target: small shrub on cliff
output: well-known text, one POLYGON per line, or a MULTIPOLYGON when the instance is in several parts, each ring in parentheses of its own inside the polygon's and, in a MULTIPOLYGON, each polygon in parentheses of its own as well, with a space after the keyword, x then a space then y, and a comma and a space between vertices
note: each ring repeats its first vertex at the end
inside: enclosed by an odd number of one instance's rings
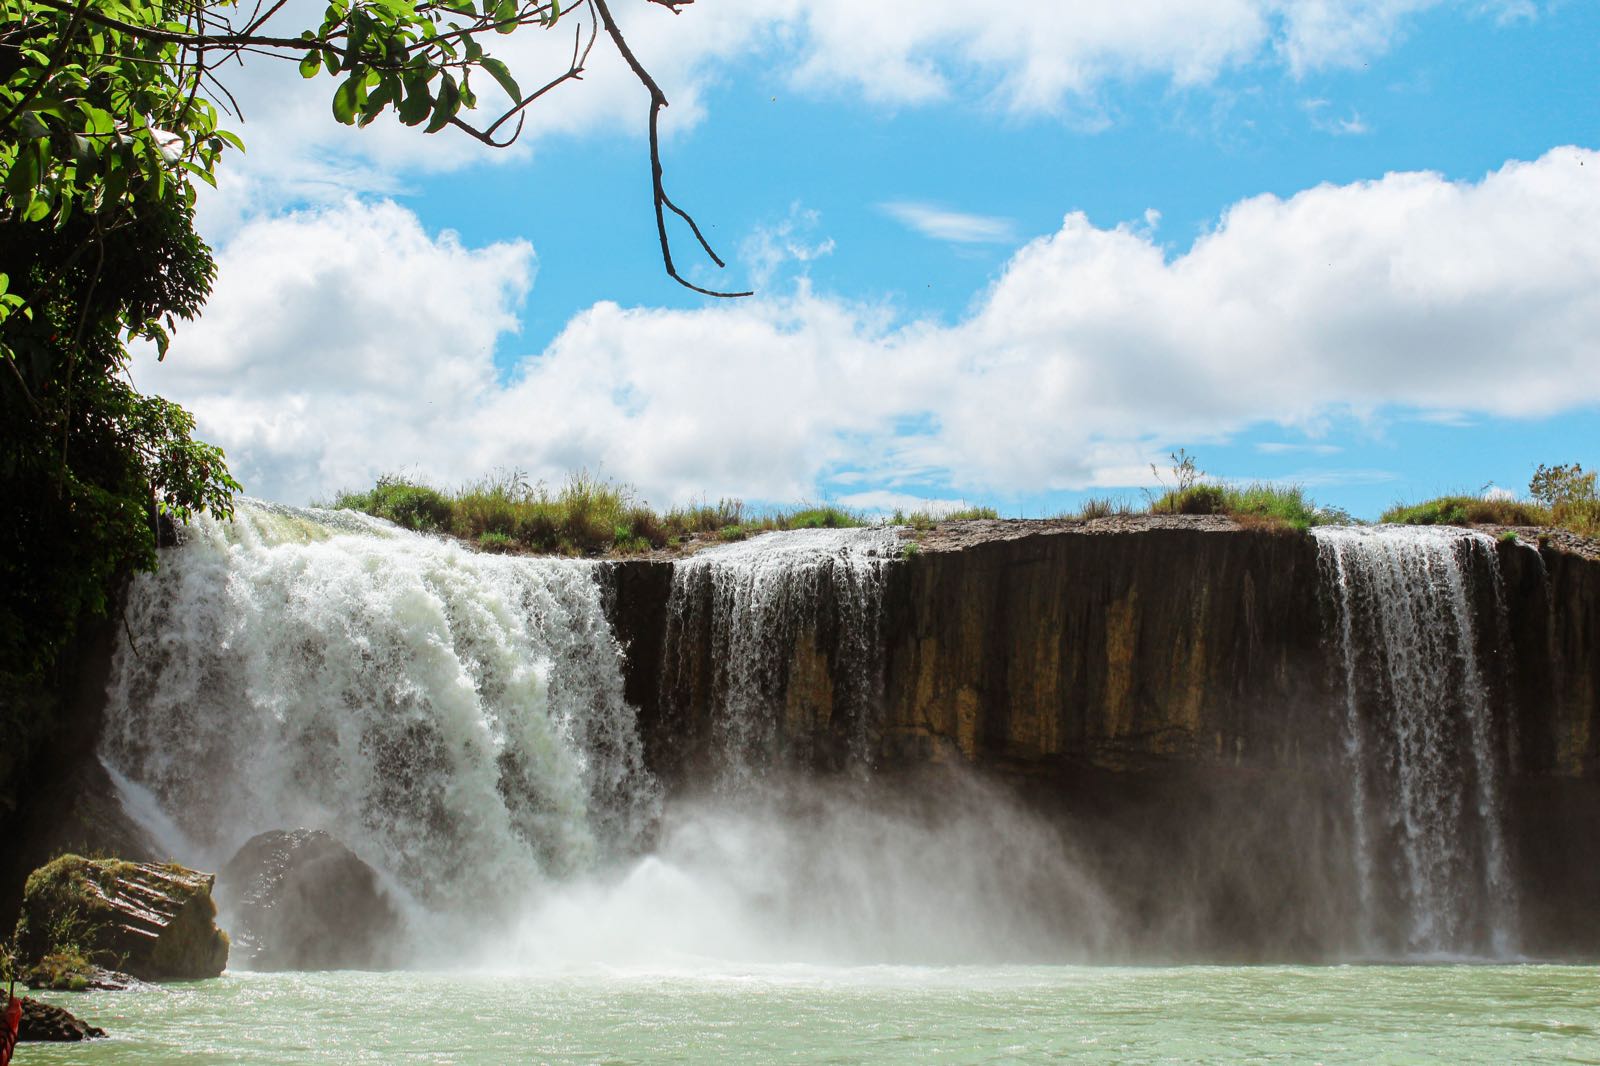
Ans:
POLYGON ((1587 537, 1600 537, 1600 499, 1588 499, 1586 500, 1572 500, 1559 503, 1553 508, 1553 523, 1587 537))
POLYGON ((844 528, 861 526, 867 523, 863 517, 836 506, 825 505, 802 508, 789 513, 773 516, 775 528, 791 529, 830 528, 844 528))
POLYGON ((1074 514, 1066 514, 1061 517, 1072 517, 1085 521, 1116 516, 1130 515, 1136 513, 1133 505, 1124 499, 1115 499, 1108 497, 1092 497, 1084 500, 1079 510, 1074 514))
POLYGON ((1597 476, 1600 472, 1593 471, 1585 472, 1581 464, 1547 466, 1540 463, 1530 481, 1529 494, 1535 500, 1552 509, 1566 503, 1595 500, 1597 496, 1597 476))
POLYGON ((732 498, 722 498, 715 505, 704 502, 669 510, 663 518, 663 526, 670 535, 684 537, 697 533, 714 533, 725 527, 742 524, 744 507, 742 500, 732 498))
POLYGON ((1168 491, 1151 503, 1150 512, 1154 514, 1226 515, 1246 525, 1304 530, 1315 525, 1330 524, 1338 519, 1338 514, 1320 509, 1310 500, 1299 486, 1281 486, 1268 483, 1256 483, 1240 487, 1213 483, 1202 483, 1168 491))
POLYGON ((480 549, 492 553, 507 553, 516 547, 516 542, 514 538, 506 534, 497 532, 485 532, 476 539, 480 549))
POLYGON ((386 475, 380 478, 372 490, 365 493, 342 493, 332 503, 332 508, 357 510, 383 518, 403 527, 421 532, 446 532, 451 530, 453 509, 450 500, 437 490, 396 477, 386 475))
POLYGON ((1151 513, 1195 515, 1227 514, 1227 497, 1223 487, 1215 484, 1199 484, 1184 488, 1166 491, 1154 501, 1151 507, 1151 513))
POLYGON ((1440 497, 1412 505, 1396 505, 1381 515, 1380 522, 1393 524, 1470 526, 1480 524, 1528 526, 1542 526, 1551 524, 1551 514, 1546 508, 1524 501, 1480 498, 1461 495, 1440 497))

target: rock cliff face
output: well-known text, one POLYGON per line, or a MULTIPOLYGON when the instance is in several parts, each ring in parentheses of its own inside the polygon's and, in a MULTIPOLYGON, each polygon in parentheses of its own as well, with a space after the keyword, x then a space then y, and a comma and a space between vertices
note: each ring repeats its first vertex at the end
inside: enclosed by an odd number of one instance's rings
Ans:
MULTIPOLYGON (((1145 945, 1218 957, 1297 957, 1405 950, 1404 923, 1392 915, 1365 932, 1360 907, 1398 913, 1416 905, 1405 883, 1364 888, 1360 848, 1398 868, 1404 857, 1362 840, 1353 815, 1345 690, 1317 542, 1307 535, 1247 529, 1215 517, 1090 522, 977 522, 938 529, 911 556, 883 569, 875 634, 882 698, 872 709, 836 696, 859 685, 860 654, 841 608, 825 602, 767 651, 761 670, 773 726, 764 765, 814 773, 845 769, 866 736, 867 761, 880 776, 946 763, 999 775, 1059 815, 1058 822, 1140 918, 1145 945)), ((1600 952, 1600 738, 1600 561, 1574 551, 1478 539, 1463 593, 1488 706, 1489 762, 1463 775, 1464 787, 1493 774, 1519 916, 1514 938, 1523 951, 1568 955, 1600 952)), ((638 708, 651 767, 678 788, 699 788, 715 772, 721 707, 715 641, 675 616, 671 564, 616 563, 611 578, 616 633, 629 649, 628 697, 638 708)), ((1488 931, 1467 932, 1466 942, 1490 951, 1488 931)))

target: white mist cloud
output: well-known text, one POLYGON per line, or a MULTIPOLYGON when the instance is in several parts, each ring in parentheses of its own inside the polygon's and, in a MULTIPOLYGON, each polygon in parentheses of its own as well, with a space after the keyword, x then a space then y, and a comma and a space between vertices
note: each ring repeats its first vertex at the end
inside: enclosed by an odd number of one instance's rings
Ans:
POLYGON ((545 351, 522 360, 509 382, 497 379, 492 358, 531 279, 532 251, 523 243, 466 249, 450 236, 431 236, 401 207, 356 205, 251 224, 223 249, 221 282, 203 324, 181 331, 163 368, 140 367, 140 384, 191 405, 253 491, 293 501, 403 467, 449 482, 504 464, 547 478, 584 465, 633 482, 656 504, 707 494, 793 500, 818 497, 820 484, 843 470, 861 494, 943 484, 951 496, 1143 483, 1147 463, 1169 444, 1217 438, 1261 422, 1314 430, 1332 414, 1397 407, 1428 413, 1536 416, 1600 405, 1600 366, 1591 347, 1600 322, 1600 152, 1566 147, 1464 183, 1421 172, 1238 202, 1187 253, 1169 259, 1144 226, 1097 228, 1079 214, 1021 249, 959 324, 899 320, 890 307, 856 305, 797 286, 792 294, 682 311, 598 304, 575 317, 545 351))

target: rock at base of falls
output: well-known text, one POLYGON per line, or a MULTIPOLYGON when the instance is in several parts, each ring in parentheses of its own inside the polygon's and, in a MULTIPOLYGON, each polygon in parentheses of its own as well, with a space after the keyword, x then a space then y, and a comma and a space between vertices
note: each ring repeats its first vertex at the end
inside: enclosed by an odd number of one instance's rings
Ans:
POLYGON ((20 958, 29 966, 58 951, 74 951, 91 964, 108 965, 143 980, 194 979, 218 976, 226 965, 230 940, 215 924, 216 907, 210 894, 216 877, 172 864, 161 865, 63 855, 37 870, 28 878, 17 931, 20 958))
POLYGON ((138 978, 90 963, 82 954, 71 950, 55 952, 48 955, 21 974, 21 980, 31 989, 40 990, 80 992, 97 991, 123 991, 144 985, 138 978))
POLYGON ((219 898, 233 925, 238 963, 256 970, 381 969, 391 965, 401 918, 380 886, 375 871, 335 838, 320 830, 268 831, 249 840, 224 867, 219 878, 219 898))
POLYGON ((22 1007, 21 1019, 18 1031, 18 1042, 80 1042, 87 1039, 103 1038, 108 1035, 105 1030, 88 1024, 62 1008, 24 997, 20 1000, 22 1007))

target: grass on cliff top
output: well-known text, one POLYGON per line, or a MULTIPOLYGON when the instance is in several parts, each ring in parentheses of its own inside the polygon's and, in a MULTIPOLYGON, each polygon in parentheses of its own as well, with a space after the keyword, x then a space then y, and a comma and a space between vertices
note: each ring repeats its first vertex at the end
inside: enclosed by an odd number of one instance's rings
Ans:
POLYGON ((1149 514, 1226 515, 1246 526, 1303 531, 1313 526, 1349 522, 1349 516, 1336 510, 1317 506, 1299 486, 1281 486, 1268 483, 1256 483, 1240 486, 1206 482, 1164 492, 1149 503, 1149 514))
MULTIPOLYGON (((584 472, 573 474, 554 490, 542 482, 531 483, 515 472, 486 477, 449 493, 401 476, 384 476, 368 491, 342 493, 320 506, 366 512, 417 532, 447 534, 470 541, 485 551, 550 553, 580 556, 639 554, 702 534, 733 542, 773 530, 862 527, 881 521, 875 516, 828 504, 758 512, 749 511, 740 500, 727 498, 657 512, 639 499, 628 486, 584 472)), ((938 522, 980 518, 999 518, 994 508, 972 507, 942 514, 896 511, 888 521, 926 531, 938 522)))
POLYGON ((1492 524, 1516 526, 1548 526, 1554 523, 1551 509, 1535 503, 1520 500, 1486 499, 1463 495, 1441 497, 1411 505, 1397 504, 1382 514, 1380 522, 1393 524, 1470 526, 1480 524, 1492 524))
POLYGON ((523 551, 581 556, 642 553, 702 533, 733 541, 771 530, 856 527, 871 524, 869 516, 832 505, 808 505, 786 510, 751 513, 738 499, 725 499, 657 512, 638 498, 628 486, 582 472, 571 475, 554 490, 542 482, 530 484, 516 472, 479 479, 450 494, 402 477, 383 476, 370 491, 342 493, 324 506, 366 512, 419 532, 448 534, 473 542, 486 551, 523 551))
POLYGON ((1550 506, 1527 500, 1486 499, 1465 495, 1449 495, 1413 504, 1397 504, 1382 515, 1380 521, 1386 523, 1417 525, 1444 525, 1469 527, 1481 524, 1562 528, 1587 537, 1600 537, 1600 499, 1586 498, 1559 500, 1550 506))

